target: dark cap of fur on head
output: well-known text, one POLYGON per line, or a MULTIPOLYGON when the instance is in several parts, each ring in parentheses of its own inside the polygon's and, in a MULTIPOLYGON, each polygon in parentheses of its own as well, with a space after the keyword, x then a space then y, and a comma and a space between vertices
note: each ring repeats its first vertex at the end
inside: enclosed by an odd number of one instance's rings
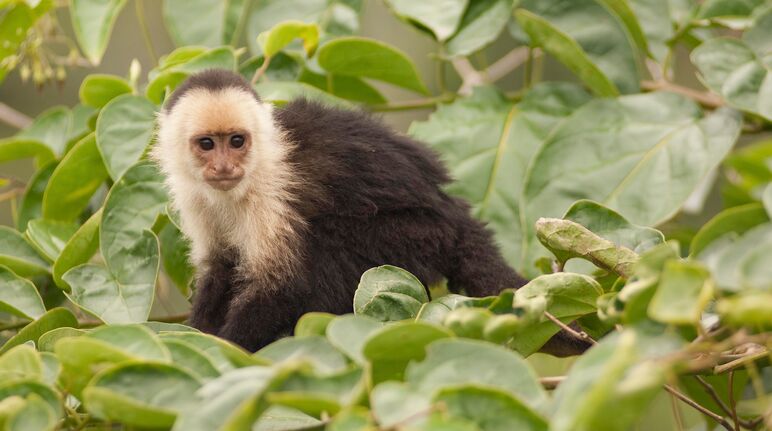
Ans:
POLYGON ((216 91, 228 88, 237 88, 253 95, 256 100, 260 100, 257 94, 247 80, 237 73, 224 69, 208 69, 189 76, 182 84, 178 86, 170 96, 166 100, 164 104, 164 111, 169 112, 179 100, 183 96, 189 91, 194 89, 201 88, 216 91))

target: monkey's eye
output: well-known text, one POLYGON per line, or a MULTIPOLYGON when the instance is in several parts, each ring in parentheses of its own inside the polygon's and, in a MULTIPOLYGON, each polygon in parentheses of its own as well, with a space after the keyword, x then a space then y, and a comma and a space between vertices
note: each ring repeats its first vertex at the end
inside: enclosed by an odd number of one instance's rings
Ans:
POLYGON ((234 148, 240 148, 244 145, 245 141, 245 140, 244 136, 240 135, 235 135, 230 138, 230 145, 234 148))
POLYGON ((214 141, 210 138, 206 137, 198 139, 198 143, 199 145, 202 150, 207 151, 212 150, 214 147, 214 141))

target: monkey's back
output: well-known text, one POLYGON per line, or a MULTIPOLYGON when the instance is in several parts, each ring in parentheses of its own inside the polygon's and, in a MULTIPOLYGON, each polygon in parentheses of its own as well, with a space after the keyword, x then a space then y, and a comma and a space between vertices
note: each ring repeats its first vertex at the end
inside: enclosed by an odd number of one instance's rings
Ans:
POLYGON ((333 108, 299 98, 276 112, 277 121, 287 134, 292 147, 290 161, 301 179, 298 190, 304 213, 311 217, 322 215, 368 216, 387 211, 414 208, 436 208, 449 198, 441 191, 441 186, 451 180, 435 153, 425 146, 391 130, 379 120, 364 112, 333 108))

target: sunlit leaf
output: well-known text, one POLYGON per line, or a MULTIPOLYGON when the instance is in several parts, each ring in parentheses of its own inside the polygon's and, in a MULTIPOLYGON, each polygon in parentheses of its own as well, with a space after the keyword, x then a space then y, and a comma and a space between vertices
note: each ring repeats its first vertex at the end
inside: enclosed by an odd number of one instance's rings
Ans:
POLYGON ((93 65, 99 64, 105 51, 118 15, 126 3, 126 0, 73 0, 70 7, 70 13, 75 34, 82 51, 93 65))
POLYGON ((8 268, 0 265, 0 283, 3 287, 0 290, 0 310, 24 318, 34 319, 43 315, 46 311, 43 301, 35 286, 29 281, 20 277, 8 268))

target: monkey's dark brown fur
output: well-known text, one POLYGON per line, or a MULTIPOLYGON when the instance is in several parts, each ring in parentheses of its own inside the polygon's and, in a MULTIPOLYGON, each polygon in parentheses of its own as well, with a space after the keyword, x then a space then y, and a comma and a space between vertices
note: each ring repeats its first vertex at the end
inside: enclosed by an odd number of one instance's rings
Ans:
MULTIPOLYGON (((258 277, 237 276, 235 268, 239 263, 238 251, 226 247, 208 259, 208 272, 200 275, 191 320, 192 326, 231 340, 253 351, 292 331, 299 317, 306 312, 321 311, 339 314, 351 312, 353 296, 362 273, 375 266, 390 264, 409 270, 427 286, 447 277, 449 289, 456 292, 462 289, 470 296, 494 295, 505 288, 517 288, 526 282, 503 259, 490 233, 482 223, 472 218, 466 203, 445 193, 442 187, 451 180, 436 155, 424 145, 391 130, 376 119, 361 111, 337 109, 304 100, 296 100, 273 112, 275 124, 285 132, 290 148, 288 159, 297 180, 289 189, 294 198, 288 202, 306 223, 296 227, 299 233, 297 267, 276 275, 262 274, 258 277)), ((168 100, 166 110, 170 109, 186 91, 198 87, 217 89, 229 86, 243 89, 247 84, 233 73, 209 70, 191 78, 168 100)), ((584 348, 560 335, 546 349, 559 354, 584 348)))

